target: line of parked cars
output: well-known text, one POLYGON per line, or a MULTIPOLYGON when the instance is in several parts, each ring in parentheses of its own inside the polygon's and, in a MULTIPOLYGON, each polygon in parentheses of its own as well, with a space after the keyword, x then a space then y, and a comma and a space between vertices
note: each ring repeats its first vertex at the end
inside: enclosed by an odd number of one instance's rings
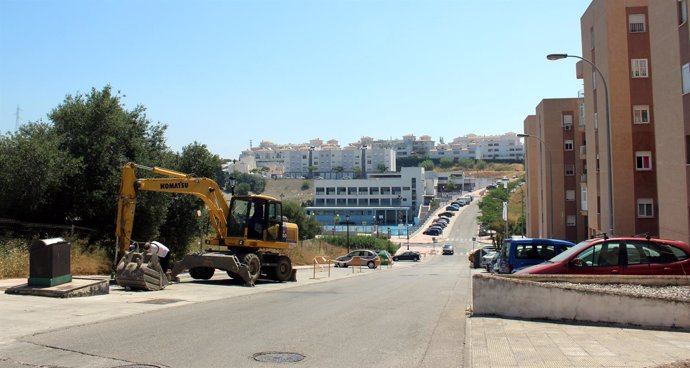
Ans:
POLYGON ((605 274, 638 275, 690 275, 690 245, 680 241, 638 237, 598 238, 586 240, 577 244, 561 240, 513 237, 505 241, 500 251, 487 248, 480 262, 481 266, 494 273, 537 274, 605 274))
POLYGON ((458 210, 462 207, 472 202, 472 197, 466 194, 465 196, 458 198, 445 207, 445 212, 439 213, 438 218, 434 219, 427 229, 422 234, 428 235, 437 236, 441 235, 449 223, 451 217, 453 217, 458 210))

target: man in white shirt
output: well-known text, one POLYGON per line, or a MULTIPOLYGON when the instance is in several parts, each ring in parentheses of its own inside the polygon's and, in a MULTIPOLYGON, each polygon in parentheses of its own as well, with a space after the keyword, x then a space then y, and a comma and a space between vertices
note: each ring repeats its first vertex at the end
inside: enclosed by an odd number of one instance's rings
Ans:
POLYGON ((158 256, 161 267, 164 273, 168 270, 169 258, 169 248, 163 244, 156 241, 152 241, 145 243, 144 248, 152 254, 158 256))

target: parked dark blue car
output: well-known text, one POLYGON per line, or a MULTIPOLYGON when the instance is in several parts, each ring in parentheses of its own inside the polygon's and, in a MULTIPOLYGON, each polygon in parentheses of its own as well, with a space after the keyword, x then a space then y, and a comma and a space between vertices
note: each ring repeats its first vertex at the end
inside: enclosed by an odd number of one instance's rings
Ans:
POLYGON ((541 263, 550 259, 576 244, 568 241, 553 239, 545 239, 533 238, 513 237, 504 241, 503 246, 493 268, 493 272, 504 273, 512 273, 524 268, 541 263))

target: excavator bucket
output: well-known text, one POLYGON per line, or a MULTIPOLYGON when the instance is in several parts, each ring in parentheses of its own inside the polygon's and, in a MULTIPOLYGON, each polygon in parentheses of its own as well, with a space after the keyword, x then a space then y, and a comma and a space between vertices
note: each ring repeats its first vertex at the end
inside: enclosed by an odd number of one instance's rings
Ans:
POLYGON ((121 259, 116 268, 115 279, 118 285, 133 290, 139 290, 156 291, 164 289, 168 284, 168 279, 159 262, 158 256, 155 256, 150 253, 143 251, 136 250, 126 253, 121 259))

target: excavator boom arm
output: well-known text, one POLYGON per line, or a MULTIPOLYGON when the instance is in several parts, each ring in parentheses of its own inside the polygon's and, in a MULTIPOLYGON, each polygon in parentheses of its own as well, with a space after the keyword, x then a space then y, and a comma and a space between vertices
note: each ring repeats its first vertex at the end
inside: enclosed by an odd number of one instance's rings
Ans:
POLYGON ((171 170, 154 167, 148 167, 128 162, 122 169, 122 178, 118 200, 118 209, 116 229, 116 236, 120 254, 124 254, 125 250, 131 241, 137 191, 142 190, 159 192, 189 194, 200 198, 208 208, 211 220, 219 238, 225 237, 227 233, 227 216, 229 212, 229 208, 222 191, 215 181, 208 178, 199 178, 171 170), (137 179, 135 173, 136 168, 147 170, 168 177, 166 178, 147 178, 137 179))

